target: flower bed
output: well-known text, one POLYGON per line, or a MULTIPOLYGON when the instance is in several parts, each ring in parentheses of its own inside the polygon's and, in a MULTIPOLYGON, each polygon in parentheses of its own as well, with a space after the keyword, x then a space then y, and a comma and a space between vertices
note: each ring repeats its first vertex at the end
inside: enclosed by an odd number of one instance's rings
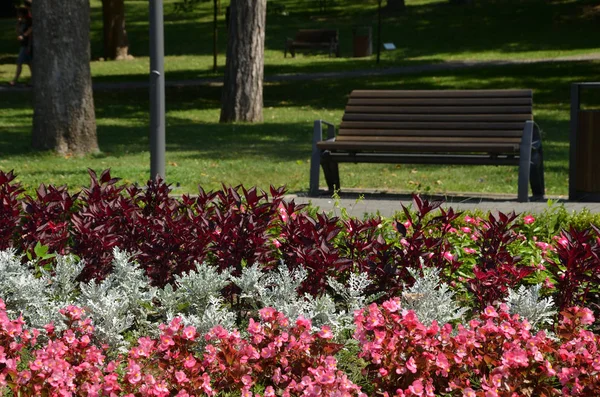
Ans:
MULTIPOLYGON (((8 388, 16 395, 87 395, 165 396, 216 395, 223 393, 239 393, 243 396, 367 396, 338 366, 334 354, 343 347, 331 341, 333 335, 327 325, 312 333, 310 320, 300 317, 293 323, 272 308, 260 309, 260 321, 250 320, 245 338, 237 331, 229 332, 218 325, 206 334, 204 351, 199 354, 194 347, 198 336, 195 327, 184 326, 178 317, 162 326, 159 338, 143 337, 126 353, 108 362, 103 348, 93 345, 94 327, 81 309, 71 306, 61 310, 68 324, 66 331, 56 333, 51 325, 46 326, 45 342, 38 343, 39 332, 24 330, 22 319, 9 319, 6 315, 4 303, 0 302, 0 387, 8 388)), ((501 305, 498 312, 490 306, 466 326, 460 325, 454 334, 451 324, 424 326, 412 311, 402 310, 397 299, 386 301, 380 306, 373 304, 355 314, 356 330, 354 336, 361 344, 360 356, 367 360, 366 373, 372 395, 397 396, 431 396, 440 395, 473 396, 591 396, 600 393, 598 336, 584 329, 594 320, 590 310, 574 307, 562 312, 555 339, 541 331, 533 333, 528 322, 508 313, 506 305, 501 305)))
POLYGON ((415 196, 413 208, 404 208, 394 219, 333 217, 283 199, 284 189, 271 188, 270 195, 255 189, 229 188, 179 199, 169 196, 169 186, 160 180, 150 181, 145 188, 121 185, 105 170, 99 177, 90 170, 91 186, 71 195, 64 187, 40 186, 35 196, 25 195, 11 173, 0 172, 0 268, 0 324, 0 385, 20 395, 229 395, 262 395, 510 396, 599 395, 598 374, 600 367, 594 321, 600 268, 599 230, 576 219, 562 230, 564 215, 554 211, 537 218, 512 214, 460 214, 415 196))

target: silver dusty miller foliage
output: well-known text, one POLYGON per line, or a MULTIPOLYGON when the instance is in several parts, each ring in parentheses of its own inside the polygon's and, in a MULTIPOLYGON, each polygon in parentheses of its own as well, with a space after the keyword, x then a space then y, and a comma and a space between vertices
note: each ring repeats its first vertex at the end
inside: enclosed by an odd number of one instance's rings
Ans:
POLYGON ((140 334, 148 333, 154 326, 147 318, 153 313, 153 302, 157 289, 150 285, 150 281, 128 253, 115 248, 113 252, 114 258, 112 263, 114 271, 98 284, 95 280, 80 284, 80 294, 74 304, 83 308, 92 319, 96 330, 95 334, 102 342, 107 343, 111 346, 123 349, 127 347, 127 343, 123 337, 123 332, 133 329, 140 334))
POLYGON ((466 308, 461 308, 459 304, 454 300, 455 293, 450 290, 449 286, 441 281, 439 269, 423 267, 421 276, 418 271, 411 269, 407 269, 415 279, 415 283, 410 288, 406 288, 402 294, 401 301, 401 305, 403 309, 414 311, 421 323, 429 327, 434 320, 441 325, 456 320, 461 319, 467 310, 466 308))
POLYGON ((329 284, 336 294, 340 296, 342 302, 336 303, 332 296, 325 294, 315 297, 308 294, 300 295, 298 289, 307 276, 306 270, 301 268, 291 270, 282 262, 278 268, 265 274, 258 264, 246 267, 239 277, 231 277, 231 281, 241 289, 241 298, 246 299, 255 310, 264 307, 273 307, 292 321, 301 316, 311 320, 315 330, 324 325, 330 326, 335 335, 340 335, 344 330, 353 329, 353 312, 377 297, 365 297, 365 290, 370 284, 367 274, 352 274, 346 286, 332 279, 328 279, 329 284))
POLYGON ((170 284, 158 291, 157 298, 160 303, 160 311, 168 321, 175 317, 181 317, 184 324, 195 326, 200 333, 205 333, 216 325, 220 325, 227 329, 234 329, 236 315, 225 307, 221 296, 221 290, 230 284, 230 273, 226 271, 219 272, 217 268, 204 263, 200 264, 196 263, 196 269, 180 276, 175 276, 175 290, 170 284))
POLYGON ((507 297, 505 302, 509 308, 510 314, 517 314, 522 318, 526 318, 534 329, 538 329, 546 324, 552 324, 553 318, 557 312, 554 302, 552 297, 542 298, 540 294, 541 284, 522 286, 515 290, 509 288, 507 297))
MULTIPOLYGON (((45 277, 36 277, 29 269, 34 267, 34 263, 30 262, 24 265, 21 262, 21 257, 12 249, 0 252, 0 298, 5 302, 7 313, 12 317, 22 315, 26 322, 33 327, 40 328, 53 321, 60 328, 62 318, 58 311, 65 306, 64 302, 71 301, 72 297, 67 295, 53 296, 52 285, 45 277)), ((57 258, 57 263, 60 270, 69 267, 60 265, 64 258, 57 258)), ((55 290, 61 292, 70 290, 69 286, 64 286, 55 290)))

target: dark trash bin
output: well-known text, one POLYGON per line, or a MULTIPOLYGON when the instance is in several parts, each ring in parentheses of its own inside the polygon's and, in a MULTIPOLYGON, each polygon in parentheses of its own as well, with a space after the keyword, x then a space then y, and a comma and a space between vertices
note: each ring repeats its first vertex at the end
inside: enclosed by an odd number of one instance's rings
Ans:
POLYGON ((362 27, 357 27, 353 28, 353 57, 366 57, 372 55, 372 28, 369 26, 364 26, 362 27))
POLYGON ((600 82, 596 83, 576 83, 572 85, 571 98, 571 119, 570 148, 569 177, 569 200, 586 201, 600 201, 600 110, 582 110, 580 106, 580 96, 582 88, 600 88, 600 82))

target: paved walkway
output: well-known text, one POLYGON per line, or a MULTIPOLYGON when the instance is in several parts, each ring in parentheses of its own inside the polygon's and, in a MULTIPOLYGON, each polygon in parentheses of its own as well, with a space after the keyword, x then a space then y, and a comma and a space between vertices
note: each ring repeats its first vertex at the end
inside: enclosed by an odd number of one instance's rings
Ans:
MULTIPOLYGON (((402 211, 402 205, 409 206, 412 202, 412 196, 407 193, 384 193, 360 193, 355 191, 350 193, 341 194, 340 199, 336 200, 326 196, 312 197, 291 194, 286 196, 286 200, 293 200, 298 204, 310 203, 324 211, 339 214, 341 208, 345 208, 349 214, 360 218, 367 214, 379 214, 386 217, 391 217, 398 211, 402 211)), ((474 193, 449 196, 428 197, 432 200, 444 200, 443 208, 451 207, 455 210, 476 210, 509 213, 513 210, 517 213, 540 213, 549 208, 549 200, 536 202, 522 203, 516 202, 516 196, 498 194, 494 195, 483 195, 474 193)), ((560 197, 546 197, 557 205, 563 205, 568 212, 577 212, 586 209, 593 213, 600 213, 600 202, 570 202, 560 197)))
MULTIPOLYGON (((307 81, 312 80, 380 76, 455 70, 482 67, 564 62, 600 60, 600 53, 591 54, 549 58, 506 60, 476 61, 453 61, 430 64, 425 64, 376 69, 366 69, 326 72, 269 75, 264 78, 265 82, 284 81, 307 81)), ((128 82, 101 82, 93 83, 93 90, 98 91, 107 91, 149 88, 149 81, 132 81, 128 82)), ((170 87, 192 87, 210 85, 222 85, 223 77, 185 80, 168 80, 167 72, 165 86, 170 87)), ((6 85, 0 85, 0 92, 7 91, 28 91, 32 88, 24 85, 13 87, 6 85)))

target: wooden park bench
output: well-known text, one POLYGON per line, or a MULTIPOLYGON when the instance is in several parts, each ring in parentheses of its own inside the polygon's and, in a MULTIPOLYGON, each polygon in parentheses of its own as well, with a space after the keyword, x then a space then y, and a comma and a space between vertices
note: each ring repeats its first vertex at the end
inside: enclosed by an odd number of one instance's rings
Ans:
POLYGON ((530 182, 534 199, 542 198, 544 193, 543 155, 539 130, 532 118, 532 90, 418 90, 414 91, 370 90, 356 90, 351 93, 337 135, 333 124, 320 120, 315 120, 310 175, 310 195, 319 194, 319 164, 323 169, 329 191, 340 189, 338 163, 346 162, 357 163, 457 164, 480 165, 510 165, 519 167, 518 188, 518 202, 528 202, 528 186, 530 182), (327 136, 323 140, 323 125, 327 125, 327 136))
POLYGON ((284 52, 284 57, 287 57, 288 51, 294 58, 297 49, 318 49, 328 51, 330 58, 334 53, 337 58, 339 55, 338 30, 320 29, 309 29, 307 30, 299 30, 296 34, 294 39, 288 38, 286 41, 284 52))

